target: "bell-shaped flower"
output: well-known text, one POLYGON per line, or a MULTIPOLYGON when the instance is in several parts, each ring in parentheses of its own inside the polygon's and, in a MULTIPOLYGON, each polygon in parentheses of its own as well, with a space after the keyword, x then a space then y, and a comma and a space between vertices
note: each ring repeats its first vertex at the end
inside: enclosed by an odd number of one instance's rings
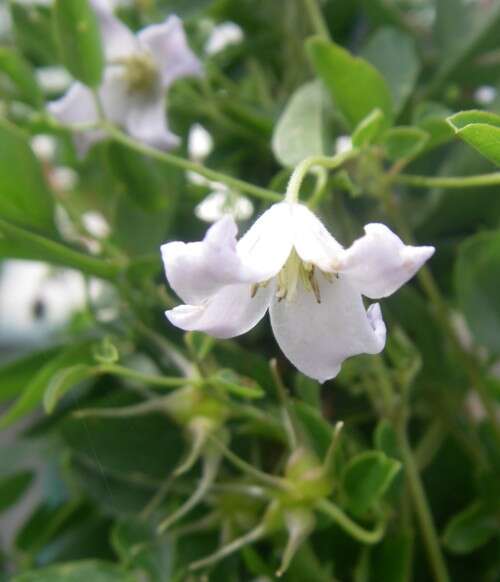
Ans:
POLYGON ((303 373, 322 382, 336 376, 345 358, 361 353, 378 354, 385 346, 386 330, 378 303, 372 304, 366 311, 362 296, 374 299, 388 296, 409 280, 434 252, 434 248, 407 246, 388 228, 381 224, 368 224, 363 235, 346 250, 331 236, 317 217, 305 205, 286 201, 273 205, 260 217, 240 240, 236 240, 237 228, 233 219, 227 216, 221 219, 209 229, 203 241, 192 243, 172 242, 161 246, 167 278, 172 288, 185 303, 165 313, 171 323, 184 330, 198 330, 219 338, 235 337, 246 332, 256 325, 269 309, 273 332, 284 354, 303 373))
MULTIPOLYGON (((174 81, 184 76, 196 76, 201 74, 201 64, 188 45, 182 22, 177 16, 171 16, 163 23, 148 26, 135 35, 113 14, 107 3, 102 0, 93 0, 92 4, 98 16, 105 54, 106 64, 102 83, 98 90, 98 94, 105 118, 121 127, 137 140, 161 149, 170 149, 178 145, 179 138, 168 129, 165 108, 165 93, 174 81)), ((95 124, 100 118, 92 91, 80 82, 74 82, 62 98, 49 104, 49 110, 62 124, 95 124)), ((80 154, 84 155, 91 145, 104 137, 103 131, 96 129, 75 135, 75 143, 80 154)))

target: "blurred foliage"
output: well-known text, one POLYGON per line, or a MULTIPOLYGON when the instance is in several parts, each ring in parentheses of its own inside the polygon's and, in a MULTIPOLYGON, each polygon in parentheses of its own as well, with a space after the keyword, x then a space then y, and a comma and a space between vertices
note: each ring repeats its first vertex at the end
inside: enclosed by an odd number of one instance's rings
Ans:
MULTIPOLYGON (((71 319, 36 342, 18 341, 10 327, 1 333, 0 415, 0 580, 19 582, 273 580, 281 562, 291 560, 282 580, 316 582, 500 582, 500 173, 500 3, 492 0, 137 0, 120 4, 116 12, 134 31, 176 12, 184 19, 190 44, 203 61, 204 78, 178 81, 168 97, 169 124, 183 143, 169 158, 111 134, 80 160, 68 130, 50 118, 45 105, 65 90, 46 76, 64 65, 76 79, 95 87, 102 77, 103 57, 94 13, 86 0, 0 1, 0 259, 0 292, 9 259, 47 262, 53 274, 69 268, 79 272, 84 298, 71 319), (183 335, 164 320, 163 311, 177 303, 164 281, 158 246, 168 240, 198 240, 206 229, 192 211, 214 185, 189 179, 188 133, 197 122, 211 133, 215 146, 203 163, 221 176, 237 177, 259 213, 283 190, 292 168, 308 155, 334 155, 340 139, 350 135, 359 153, 335 173, 308 177, 304 189, 335 236, 347 246, 368 222, 386 222, 407 242, 435 245, 437 252, 428 269, 384 304, 390 339, 382 356, 360 356, 347 361, 338 377, 322 386, 295 371, 279 352, 266 322, 238 340, 216 341, 195 332, 183 335), (204 50, 214 25, 228 20, 241 27, 244 39, 212 55, 204 50), (199 562, 243 536, 254 542, 220 561, 199 562), (35 156, 34 136, 51 135, 56 146, 52 156, 35 156), (96 234, 84 221, 88 212, 99 213, 110 231, 96 234), (68 185, 56 180, 61 167, 77 178, 68 185)), ((29 308, 36 324, 48 316, 48 305, 36 297, 29 308)), ((71 290, 62 290, 53 301, 59 305, 71 290)))

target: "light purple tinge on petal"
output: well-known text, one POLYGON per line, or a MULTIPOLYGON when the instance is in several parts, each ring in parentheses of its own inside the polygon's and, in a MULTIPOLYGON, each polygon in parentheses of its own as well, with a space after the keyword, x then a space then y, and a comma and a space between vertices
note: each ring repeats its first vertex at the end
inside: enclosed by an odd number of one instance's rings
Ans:
POLYGON ((385 225, 377 223, 365 225, 365 235, 358 239, 346 250, 342 254, 340 260, 340 271, 361 294, 373 299, 386 297, 392 294, 411 278, 434 253, 434 247, 428 246, 413 246, 405 245, 398 236, 385 225))
POLYGON ((203 73, 201 63, 189 46, 181 19, 172 14, 164 23, 149 26, 138 32, 138 41, 149 50, 160 68, 163 86, 168 87, 178 78, 189 76, 199 76, 203 73))
POLYGON ((180 142, 179 138, 168 129, 165 108, 165 100, 160 95, 160 97, 145 101, 137 100, 129 107, 125 124, 130 135, 136 139, 143 142, 152 147, 164 150, 169 150, 178 146, 180 142))

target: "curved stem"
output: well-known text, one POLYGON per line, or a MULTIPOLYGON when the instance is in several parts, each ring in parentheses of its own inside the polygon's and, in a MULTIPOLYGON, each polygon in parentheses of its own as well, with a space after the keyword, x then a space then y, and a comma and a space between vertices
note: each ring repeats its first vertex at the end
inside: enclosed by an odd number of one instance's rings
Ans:
POLYGON ((128 379, 146 383, 155 386, 170 388, 181 387, 191 383, 197 383, 196 379, 157 376, 152 374, 147 374, 128 368, 114 364, 104 364, 98 367, 98 371, 101 373, 106 373, 120 376, 128 379))
POLYGON ((416 187, 427 188, 467 188, 482 187, 494 185, 500 185, 500 172, 496 172, 488 174, 476 175, 458 177, 430 177, 417 175, 401 174, 394 177, 394 181, 398 183, 416 187))
POLYGON ((272 202, 278 202, 282 200, 282 195, 274 191, 248 183, 244 181, 227 175, 181 157, 148 146, 129 137, 120 130, 112 125, 107 124, 103 127, 114 140, 142 154, 183 170, 195 172, 208 179, 226 184, 228 187, 255 197, 272 202))
POLYGON ((326 40, 332 40, 326 23, 320 8, 318 4, 317 0, 304 0, 304 4, 315 33, 317 34, 326 40))
POLYGON ((445 561, 440 548, 438 536, 435 527, 424 489, 412 451, 407 439, 405 423, 401 422, 397 428, 397 434, 405 469, 407 481, 413 502, 417 518, 419 522, 424 542, 436 582, 449 582, 449 577, 445 561))
POLYGON ((313 167, 318 166, 332 170, 338 168, 345 162, 357 156, 360 151, 354 148, 331 157, 321 156, 312 156, 305 159, 296 167, 291 176, 288 184, 285 199, 289 202, 298 202, 300 189, 303 181, 313 167))
POLYGON ((348 534, 360 542, 366 544, 375 544, 381 540, 385 531, 385 523, 381 522, 371 531, 362 527, 355 522, 335 504, 329 500, 323 499, 316 504, 316 509, 327 515, 341 527, 348 534))

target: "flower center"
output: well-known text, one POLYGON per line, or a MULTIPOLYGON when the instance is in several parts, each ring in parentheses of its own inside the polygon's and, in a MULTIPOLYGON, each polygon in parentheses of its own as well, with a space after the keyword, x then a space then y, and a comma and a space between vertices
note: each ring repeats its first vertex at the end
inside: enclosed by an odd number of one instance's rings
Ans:
MULTIPOLYGON (((278 285, 276 294, 279 302, 284 299, 288 301, 293 301, 297 293, 298 285, 302 284, 307 291, 313 293, 318 304, 321 303, 320 291, 317 279, 317 274, 318 270, 313 264, 302 261, 294 249, 290 255, 283 268, 278 275, 278 285)), ((321 273, 331 281, 331 275, 327 273, 321 273)))
POLYGON ((151 56, 146 53, 139 53, 124 59, 123 63, 125 70, 124 75, 128 88, 131 93, 139 93, 143 94, 152 92, 158 82, 158 70, 151 56))

